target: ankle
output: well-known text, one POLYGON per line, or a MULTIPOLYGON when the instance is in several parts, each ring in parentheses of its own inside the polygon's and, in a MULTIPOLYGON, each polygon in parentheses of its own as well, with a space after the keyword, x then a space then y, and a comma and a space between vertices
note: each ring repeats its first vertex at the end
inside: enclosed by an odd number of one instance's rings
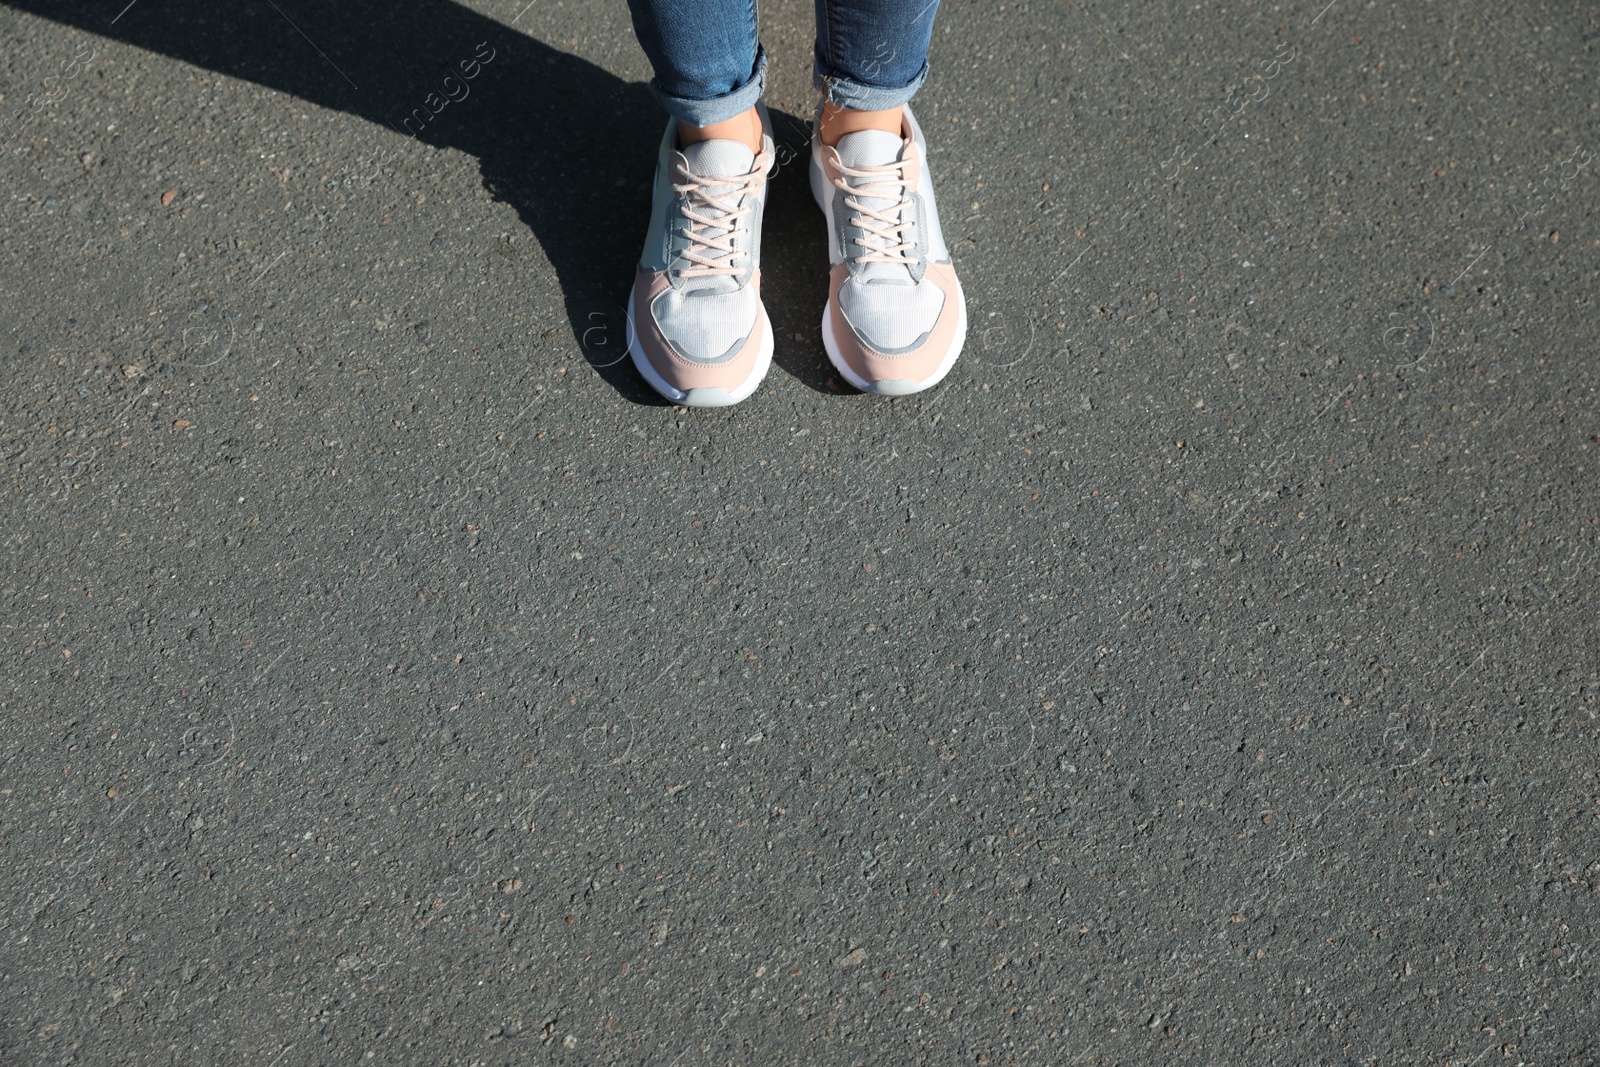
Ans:
POLYGON ((709 140, 733 140, 750 148, 753 153, 759 155, 763 148, 763 131, 758 111, 754 106, 746 111, 729 119, 703 126, 693 126, 680 121, 677 125, 679 144, 683 146, 709 140))
POLYGON ((885 110, 866 111, 841 108, 827 100, 824 104, 819 128, 819 135, 823 145, 834 146, 845 135, 866 130, 879 130, 901 136, 903 132, 903 106, 885 110))

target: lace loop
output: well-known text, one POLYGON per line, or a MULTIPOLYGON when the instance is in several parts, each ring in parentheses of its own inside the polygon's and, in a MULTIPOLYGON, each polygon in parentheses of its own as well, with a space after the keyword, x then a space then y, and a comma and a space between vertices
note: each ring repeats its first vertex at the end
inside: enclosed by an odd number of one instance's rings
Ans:
POLYGON ((731 178, 698 176, 679 166, 676 173, 686 181, 673 183, 674 190, 691 201, 681 211, 687 223, 680 231, 689 243, 681 255, 693 266, 678 269, 675 273, 680 277, 737 276, 743 268, 734 265, 734 259, 745 255, 732 242, 747 229, 742 220, 754 210, 752 196, 765 176, 760 168, 745 176, 731 178), (696 213, 696 209, 722 211, 721 215, 713 216, 696 213), (718 193, 713 194, 709 189, 728 186, 718 193))
POLYGON ((916 241, 907 239, 906 231, 914 221, 911 181, 906 173, 909 160, 879 166, 852 167, 838 162, 839 175, 832 183, 846 194, 845 206, 855 213, 849 222, 866 233, 855 238, 853 243, 864 250, 853 258, 862 263, 886 263, 915 266, 918 260, 915 255, 916 241), (894 202, 888 207, 874 207, 865 203, 865 199, 890 200, 894 202))

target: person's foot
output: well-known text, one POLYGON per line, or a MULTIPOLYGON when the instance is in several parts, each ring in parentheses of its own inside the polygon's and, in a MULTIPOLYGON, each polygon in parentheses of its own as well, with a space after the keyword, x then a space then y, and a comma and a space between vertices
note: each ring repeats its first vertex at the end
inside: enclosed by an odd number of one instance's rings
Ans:
POLYGON ((677 123, 669 121, 658 156, 651 221, 628 307, 630 355, 643 378, 665 398, 687 406, 726 406, 744 399, 756 389, 770 366, 774 343, 772 328, 760 299, 759 244, 762 212, 775 151, 765 110, 761 110, 764 149, 759 155, 734 140, 706 140, 679 148, 677 123))
POLYGON ((834 368, 858 390, 896 397, 927 389, 945 378, 960 352, 967 328, 965 300, 942 236, 931 182, 925 162, 927 146, 908 106, 901 136, 873 129, 843 135, 832 148, 813 136, 810 175, 812 192, 827 219, 831 270, 829 296, 822 320, 823 343, 834 368))

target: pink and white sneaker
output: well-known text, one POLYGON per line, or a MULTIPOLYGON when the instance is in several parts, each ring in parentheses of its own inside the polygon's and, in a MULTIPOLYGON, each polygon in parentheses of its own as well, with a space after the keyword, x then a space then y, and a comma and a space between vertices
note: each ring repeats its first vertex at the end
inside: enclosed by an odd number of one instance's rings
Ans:
POLYGON ((906 395, 933 387, 947 375, 961 351, 967 328, 965 300, 942 236, 921 130, 907 106, 901 135, 869 130, 843 135, 836 148, 823 145, 817 132, 813 134, 810 173, 811 190, 827 219, 831 270, 829 298, 823 314, 822 333, 828 357, 839 374, 861 391, 890 396, 906 395))
POLYGON ((734 404, 753 393, 769 369, 774 347, 772 327, 760 299, 760 231, 767 186, 775 155, 769 120, 763 108, 763 152, 756 156, 746 145, 730 140, 710 140, 679 149, 675 122, 670 120, 658 156, 650 226, 628 305, 629 351, 640 374, 665 398, 687 406, 715 407, 734 404))

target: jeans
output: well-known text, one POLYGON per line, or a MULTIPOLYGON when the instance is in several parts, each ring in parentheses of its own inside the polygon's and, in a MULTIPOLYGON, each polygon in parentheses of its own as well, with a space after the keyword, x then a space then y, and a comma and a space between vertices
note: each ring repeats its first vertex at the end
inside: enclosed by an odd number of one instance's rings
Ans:
MULTIPOLYGON (((754 105, 763 91, 767 60, 759 43, 756 0, 629 0, 636 36, 656 71, 651 88, 671 116, 689 125, 702 126, 734 117, 754 105)), ((938 0, 815 0, 817 30, 814 69, 815 86, 836 106, 858 110, 885 110, 908 102, 927 77, 927 56, 938 0)))

